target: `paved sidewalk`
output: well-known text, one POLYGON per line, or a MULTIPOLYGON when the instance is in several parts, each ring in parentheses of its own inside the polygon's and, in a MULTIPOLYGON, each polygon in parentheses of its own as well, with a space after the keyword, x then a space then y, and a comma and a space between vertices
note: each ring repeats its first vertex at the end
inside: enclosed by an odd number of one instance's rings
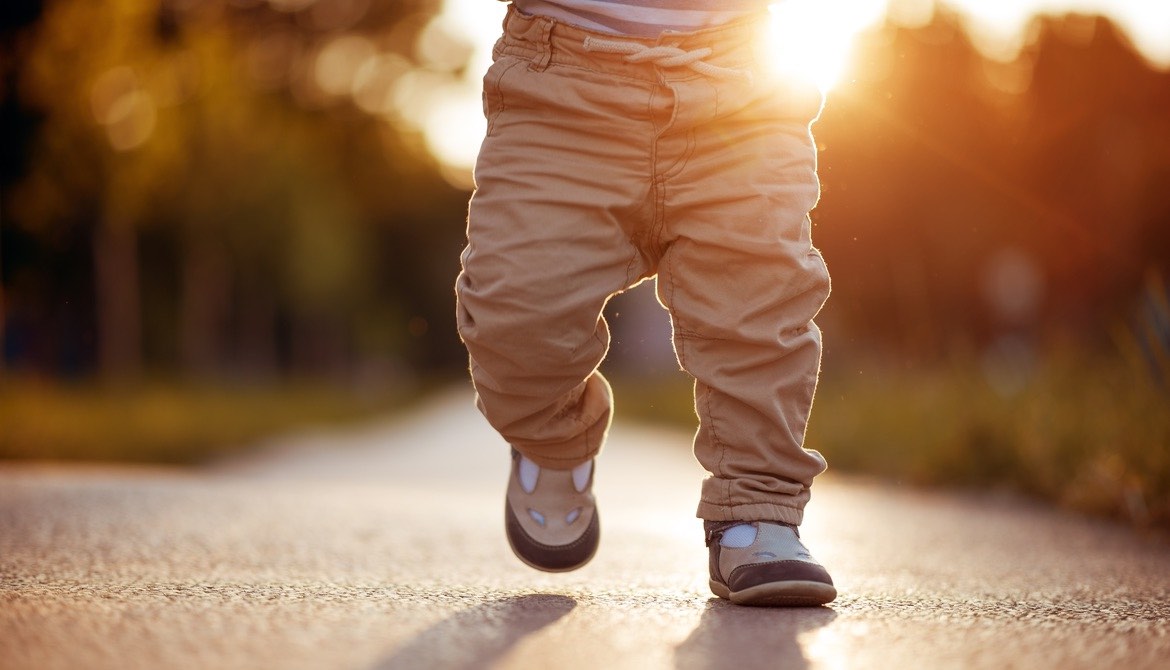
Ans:
POLYGON ((0 464, 0 668, 765 668, 1157 668, 1170 659, 1170 546, 1107 523, 1084 520, 1007 498, 919 492, 831 475, 818 482, 803 533, 814 552, 831 570, 843 595, 828 608, 761 610, 734 607, 708 594, 700 523, 692 517, 701 473, 687 452, 688 434, 617 425, 596 472, 604 538, 596 560, 580 571, 561 575, 537 574, 511 557, 503 536, 502 513, 508 450, 476 414, 468 394, 454 391, 400 420, 358 430, 282 440, 250 458, 202 470, 72 465, 0 464))

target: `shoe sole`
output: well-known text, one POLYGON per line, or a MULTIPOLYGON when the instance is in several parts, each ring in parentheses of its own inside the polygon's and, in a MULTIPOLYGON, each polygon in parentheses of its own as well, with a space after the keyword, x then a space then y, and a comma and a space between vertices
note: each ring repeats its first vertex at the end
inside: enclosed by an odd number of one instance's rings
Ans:
POLYGON ((731 592, 726 585, 711 579, 708 584, 716 596, 729 600, 734 604, 747 606, 782 607, 811 607, 827 604, 836 598, 837 592, 834 586, 822 582, 808 581, 787 581, 764 583, 735 592, 731 592))
POLYGON ((580 562, 572 566, 555 568, 538 564, 528 559, 524 554, 519 551, 514 543, 509 539, 509 545, 514 555, 523 563, 529 567, 543 572, 554 573, 565 573, 575 571, 590 562, 596 553, 596 549, 580 562))
POLYGON ((516 520, 510 506, 505 504, 506 537, 513 554, 522 562, 530 567, 544 572, 559 573, 574 571, 589 563, 595 555, 599 546, 600 524, 596 510, 584 534, 576 542, 563 546, 553 546, 540 543, 525 533, 516 520), (526 555, 530 550, 534 553, 545 552, 552 552, 552 565, 540 562, 537 558, 526 555), (579 545, 586 549, 585 553, 575 554, 569 552, 579 545), (558 564, 567 559, 572 559, 564 565, 558 564))

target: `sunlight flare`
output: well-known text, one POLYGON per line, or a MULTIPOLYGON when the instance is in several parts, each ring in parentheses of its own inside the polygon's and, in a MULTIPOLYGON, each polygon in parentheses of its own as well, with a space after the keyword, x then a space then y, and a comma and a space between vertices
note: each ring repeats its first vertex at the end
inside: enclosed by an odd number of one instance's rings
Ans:
POLYGON ((860 32, 881 20, 886 10, 887 0, 786 0, 771 6, 772 20, 769 49, 775 66, 781 71, 812 81, 824 92, 830 90, 846 72, 855 39, 860 32))

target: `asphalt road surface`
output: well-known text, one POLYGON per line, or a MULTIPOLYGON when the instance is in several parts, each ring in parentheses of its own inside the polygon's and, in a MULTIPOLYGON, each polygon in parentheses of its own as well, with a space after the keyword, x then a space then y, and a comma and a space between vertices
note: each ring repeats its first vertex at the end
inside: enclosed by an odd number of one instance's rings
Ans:
POLYGON ((503 536, 503 489, 508 466, 507 447, 483 424, 466 393, 452 393, 403 418, 358 430, 279 440, 250 458, 203 469, 0 463, 0 668, 686 668, 1170 668, 1170 546, 1163 540, 1004 497, 925 492, 828 474, 816 487, 802 534, 817 557, 831 569, 842 595, 830 607, 775 610, 740 608, 716 599, 707 590, 701 527, 693 515, 701 472, 689 456, 689 435, 618 424, 596 470, 603 538, 594 562, 577 572, 547 576, 513 559, 503 536))

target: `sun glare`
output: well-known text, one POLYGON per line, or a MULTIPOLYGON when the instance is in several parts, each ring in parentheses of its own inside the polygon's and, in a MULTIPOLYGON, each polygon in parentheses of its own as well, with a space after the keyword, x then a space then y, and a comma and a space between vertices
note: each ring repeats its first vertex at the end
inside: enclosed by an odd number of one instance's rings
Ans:
POLYGON ((838 82, 846 70, 856 36, 865 29, 881 20, 886 10, 887 0, 785 0, 771 6, 772 22, 769 48, 774 56, 775 65, 782 71, 812 81, 823 91, 828 91, 838 82))

